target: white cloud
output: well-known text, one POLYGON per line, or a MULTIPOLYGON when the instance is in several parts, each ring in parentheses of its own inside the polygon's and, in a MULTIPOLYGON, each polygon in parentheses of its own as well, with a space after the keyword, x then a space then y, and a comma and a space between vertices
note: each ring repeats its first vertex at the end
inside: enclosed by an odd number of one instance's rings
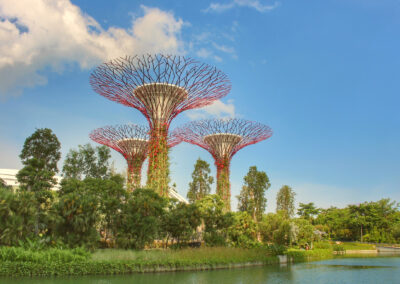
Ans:
POLYGON ((192 110, 185 112, 188 117, 192 120, 210 118, 208 117, 213 116, 219 118, 231 118, 235 117, 235 107, 233 101, 234 100, 228 100, 226 104, 220 100, 217 100, 212 104, 208 106, 198 109, 192 110))
POLYGON ((81 11, 79 7, 67 0, 49 1, 43 0, 1 0, 0 5, 0 98, 20 93, 23 88, 46 84, 47 79, 43 72, 48 69, 61 73, 65 67, 71 64, 77 64, 83 69, 88 69, 103 61, 128 54, 160 52, 183 53, 183 43, 180 39, 180 31, 185 23, 180 19, 176 19, 172 13, 153 8, 142 6, 143 16, 133 19, 131 27, 127 29, 112 27, 105 29, 93 18, 81 11))
POLYGON ((216 44, 215 41, 213 44, 214 48, 224 53, 227 53, 231 55, 233 57, 231 58, 237 59, 237 57, 236 52, 234 48, 229 46, 216 44))
POLYGON ((213 53, 209 50, 205 48, 200 48, 196 53, 197 56, 201 58, 207 58, 211 56, 212 54, 213 53))
POLYGON ((212 3, 204 10, 202 11, 207 12, 216 12, 220 13, 231 9, 237 7, 245 7, 252 8, 258 11, 259 12, 265 12, 270 11, 274 9, 279 6, 279 2, 274 2, 274 4, 264 4, 259 0, 233 0, 233 1, 226 3, 212 3))

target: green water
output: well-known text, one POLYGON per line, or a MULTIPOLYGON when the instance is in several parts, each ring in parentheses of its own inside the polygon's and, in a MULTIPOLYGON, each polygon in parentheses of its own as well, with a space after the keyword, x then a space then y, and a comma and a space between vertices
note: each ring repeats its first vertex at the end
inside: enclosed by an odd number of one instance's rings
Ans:
POLYGON ((291 265, 278 265, 238 269, 191 272, 160 273, 154 274, 137 274, 117 276, 95 276, 73 277, 44 278, 0 279, 0 284, 40 284, 119 284, 132 283, 147 284, 172 283, 176 284, 183 283, 248 283, 252 284, 263 283, 364 283, 377 283, 381 284, 388 283, 400 283, 400 257, 388 257, 382 258, 378 257, 376 258, 340 258, 316 262, 295 264, 291 265))

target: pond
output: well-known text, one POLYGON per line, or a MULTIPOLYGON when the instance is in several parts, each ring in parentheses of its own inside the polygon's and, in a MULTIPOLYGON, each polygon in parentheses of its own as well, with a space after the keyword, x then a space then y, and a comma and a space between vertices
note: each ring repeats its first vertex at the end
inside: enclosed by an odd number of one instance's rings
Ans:
POLYGON ((73 277, 8 279, 0 278, 0 283, 5 284, 71 284, 115 284, 136 283, 140 284, 177 283, 249 283, 253 284, 260 283, 371 283, 400 283, 400 257, 373 257, 371 258, 337 258, 323 261, 285 265, 278 265, 255 267, 239 269, 206 271, 165 273, 149 274, 138 274, 111 276, 93 276, 73 277))

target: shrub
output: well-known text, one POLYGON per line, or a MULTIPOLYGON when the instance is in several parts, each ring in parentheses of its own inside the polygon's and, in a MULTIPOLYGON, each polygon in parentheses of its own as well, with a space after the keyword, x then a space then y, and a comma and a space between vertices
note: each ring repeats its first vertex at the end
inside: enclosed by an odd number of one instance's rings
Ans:
POLYGON ((4 188, 0 188, 0 245, 14 245, 18 244, 18 240, 29 238, 35 238, 35 233, 34 235, 37 213, 36 204, 36 200, 33 193, 27 192, 19 192, 15 193, 10 189, 4 188))
POLYGON ((314 242, 313 247, 316 249, 331 249, 332 247, 332 246, 329 242, 325 241, 326 242, 322 241, 319 241, 321 242, 314 242))
POLYGON ((246 212, 238 212, 233 214, 233 224, 229 228, 228 235, 232 246, 236 247, 249 248, 253 248, 261 245, 257 240, 257 225, 254 221, 252 217, 246 212))
POLYGON ((333 246, 333 251, 340 252, 346 251, 345 250, 345 249, 343 245, 335 244, 333 246))
POLYGON ((267 249, 271 255, 283 255, 287 250, 288 249, 284 246, 276 244, 271 244, 266 246, 267 249))
POLYGON ((140 189, 140 188, 127 195, 127 199, 121 208, 120 212, 115 215, 115 223, 118 229, 117 236, 117 244, 123 248, 130 248, 141 249, 150 244, 159 236, 161 228, 162 217, 165 213, 164 209, 166 205, 166 200, 160 196, 154 191, 150 189, 140 189))
POLYGON ((71 262, 80 262, 88 260, 90 256, 90 253, 82 248, 78 248, 66 250, 56 249, 52 248, 38 251, 39 250, 31 250, 20 247, 0 247, 0 261, 23 262, 41 263, 54 262, 68 263, 71 262))
POLYGON ((99 235, 95 227, 98 216, 97 205, 96 200, 93 196, 76 192, 71 192, 60 197, 58 204, 55 205, 60 218, 56 230, 57 235, 66 243, 72 247, 81 246, 94 247, 99 237, 99 235))

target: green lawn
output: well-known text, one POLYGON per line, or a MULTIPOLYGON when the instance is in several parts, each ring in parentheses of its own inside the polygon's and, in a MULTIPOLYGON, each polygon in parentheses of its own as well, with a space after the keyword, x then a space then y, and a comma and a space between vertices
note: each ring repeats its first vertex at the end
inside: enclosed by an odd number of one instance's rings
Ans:
POLYGON ((358 243, 352 242, 345 242, 341 244, 343 246, 345 250, 374 250, 376 249, 375 245, 371 244, 358 243))

